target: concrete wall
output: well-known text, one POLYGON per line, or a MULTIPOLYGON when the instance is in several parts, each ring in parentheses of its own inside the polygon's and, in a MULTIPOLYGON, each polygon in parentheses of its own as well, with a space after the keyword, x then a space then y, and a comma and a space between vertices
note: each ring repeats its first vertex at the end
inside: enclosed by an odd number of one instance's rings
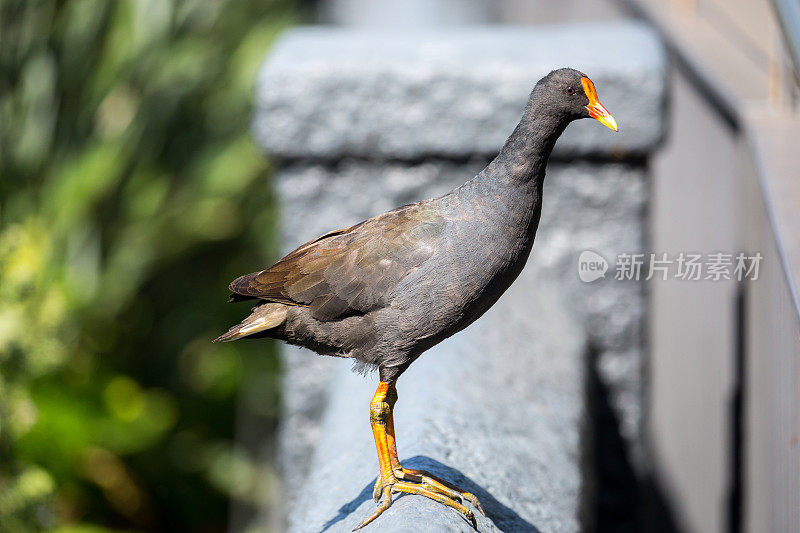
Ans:
POLYGON ((797 145, 795 132, 800 128, 800 116, 779 116, 763 110, 750 116, 752 127, 748 134, 750 146, 740 151, 742 176, 749 177, 744 184, 743 193, 746 198, 784 199, 783 206, 774 201, 748 201, 744 207, 746 224, 742 224, 742 236, 747 249, 761 251, 766 260, 759 281, 749 283, 743 288, 742 375, 743 398, 741 415, 743 439, 741 471, 743 526, 744 531, 792 531, 800 521, 800 396, 800 315, 798 301, 798 263, 800 244, 796 230, 800 221, 796 207, 800 198, 800 170, 797 164, 797 145))
MULTIPOLYGON (((723 531, 726 525, 731 469, 730 451, 734 382, 737 283, 733 280, 671 280, 650 284, 650 337, 648 433, 659 473, 680 513, 684 528, 690 531, 723 531)), ((731 207, 741 204, 741 181, 738 177, 737 137, 680 75, 674 75, 672 81, 669 136, 661 151, 654 157, 651 238, 652 250, 674 257, 681 253, 741 250, 734 231, 740 211, 731 207)))

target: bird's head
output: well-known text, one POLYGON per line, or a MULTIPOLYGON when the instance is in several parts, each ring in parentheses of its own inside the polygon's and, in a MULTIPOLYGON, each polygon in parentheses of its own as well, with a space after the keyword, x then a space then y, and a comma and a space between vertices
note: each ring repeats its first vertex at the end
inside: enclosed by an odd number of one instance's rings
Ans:
POLYGON ((538 83, 533 96, 543 99, 546 103, 548 108, 573 120, 581 118, 593 118, 614 131, 618 131, 616 121, 599 101, 593 82, 583 73, 571 68, 562 68, 551 72, 538 83))

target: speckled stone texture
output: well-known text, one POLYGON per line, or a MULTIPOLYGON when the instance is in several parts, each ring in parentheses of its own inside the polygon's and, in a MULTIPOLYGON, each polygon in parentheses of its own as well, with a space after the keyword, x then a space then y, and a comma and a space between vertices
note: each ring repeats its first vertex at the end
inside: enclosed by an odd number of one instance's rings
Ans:
POLYGON ((343 156, 413 159, 434 155, 456 158, 495 154, 519 119, 531 89, 539 79, 553 69, 568 66, 577 68, 594 80, 600 99, 620 123, 620 133, 614 136, 586 120, 571 125, 556 146, 555 155, 643 155, 661 139, 665 68, 666 64, 658 41, 650 30, 636 24, 607 22, 601 25, 584 24, 543 28, 443 30, 427 32, 376 32, 322 28, 295 29, 280 40, 257 78, 254 131, 260 144, 273 155, 290 158, 321 158, 337 160, 343 156))
MULTIPOLYGON (((275 186, 281 204, 285 250, 332 229, 347 226, 397 206, 445 193, 469 179, 489 161, 515 126, 533 83, 552 68, 569 65, 581 69, 594 79, 601 99, 622 126, 618 135, 589 120, 572 124, 557 145, 546 179, 542 220, 530 261, 517 282, 492 310, 470 327, 423 355, 399 380, 396 417, 401 459, 474 489, 488 510, 489 519, 479 518, 479 531, 579 531, 582 508, 592 499, 590 473, 583 466, 586 354, 596 351, 601 376, 608 385, 633 456, 639 453, 645 296, 639 283, 614 281, 613 272, 588 285, 577 278, 578 255, 586 249, 598 252, 612 262, 618 254, 644 251, 645 207, 649 191, 644 158, 662 136, 665 60, 654 36, 637 24, 612 24, 536 29, 446 30, 415 35, 319 29, 293 30, 278 43, 259 74, 253 128, 259 144, 279 162, 275 186)), ((284 412, 277 453, 285 491, 284 513, 292 531, 348 531, 374 508, 370 495, 378 466, 368 422, 368 405, 378 379, 350 374, 350 362, 285 346, 284 412)), ((416 496, 403 496, 380 518, 386 531, 472 531, 457 513, 416 496)), ((268 522, 263 513, 253 525, 268 522)))

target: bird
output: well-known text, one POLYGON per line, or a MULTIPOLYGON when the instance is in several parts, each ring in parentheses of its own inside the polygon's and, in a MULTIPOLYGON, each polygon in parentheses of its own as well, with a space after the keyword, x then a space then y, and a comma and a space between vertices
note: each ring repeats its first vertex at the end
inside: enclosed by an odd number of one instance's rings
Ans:
POLYGON ((370 422, 378 456, 379 471, 372 494, 378 507, 353 530, 371 523, 392 505, 392 494, 403 493, 422 495, 456 510, 476 527, 475 514, 464 504, 468 503, 485 515, 477 497, 428 472, 403 467, 398 459, 393 412, 397 397, 396 384, 399 377, 423 352, 467 327, 488 310, 520 274, 530 254, 541 215, 543 186, 547 161, 558 138, 572 121, 589 117, 618 132, 617 122, 599 101, 594 84, 584 73, 568 67, 549 72, 534 85, 520 121, 494 158, 478 175, 443 196, 405 205, 346 228, 331 231, 298 247, 267 269, 241 276, 230 283, 230 302, 256 301, 251 314, 215 341, 230 341, 246 337, 278 339, 322 354, 352 359, 357 370, 378 369, 379 384, 370 404, 370 422))

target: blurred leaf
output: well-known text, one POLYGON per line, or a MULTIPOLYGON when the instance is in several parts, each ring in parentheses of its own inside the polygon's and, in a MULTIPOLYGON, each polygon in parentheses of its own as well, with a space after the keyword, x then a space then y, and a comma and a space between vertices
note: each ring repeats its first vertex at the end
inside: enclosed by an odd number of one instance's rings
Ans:
POLYGON ((224 530, 230 497, 257 505, 269 496, 259 478, 272 475, 269 465, 256 464, 248 452, 233 445, 234 410, 239 405, 252 411, 268 429, 274 427, 278 411, 279 364, 271 344, 214 346, 209 340, 241 316, 241 308, 225 305, 227 284, 234 275, 267 262, 275 245, 275 215, 269 181, 269 166, 248 137, 253 77, 271 41, 297 18, 291 0, 119 0, 1 0, 0 5, 0 227, 0 522, 4 531, 102 532, 107 531, 224 530))

